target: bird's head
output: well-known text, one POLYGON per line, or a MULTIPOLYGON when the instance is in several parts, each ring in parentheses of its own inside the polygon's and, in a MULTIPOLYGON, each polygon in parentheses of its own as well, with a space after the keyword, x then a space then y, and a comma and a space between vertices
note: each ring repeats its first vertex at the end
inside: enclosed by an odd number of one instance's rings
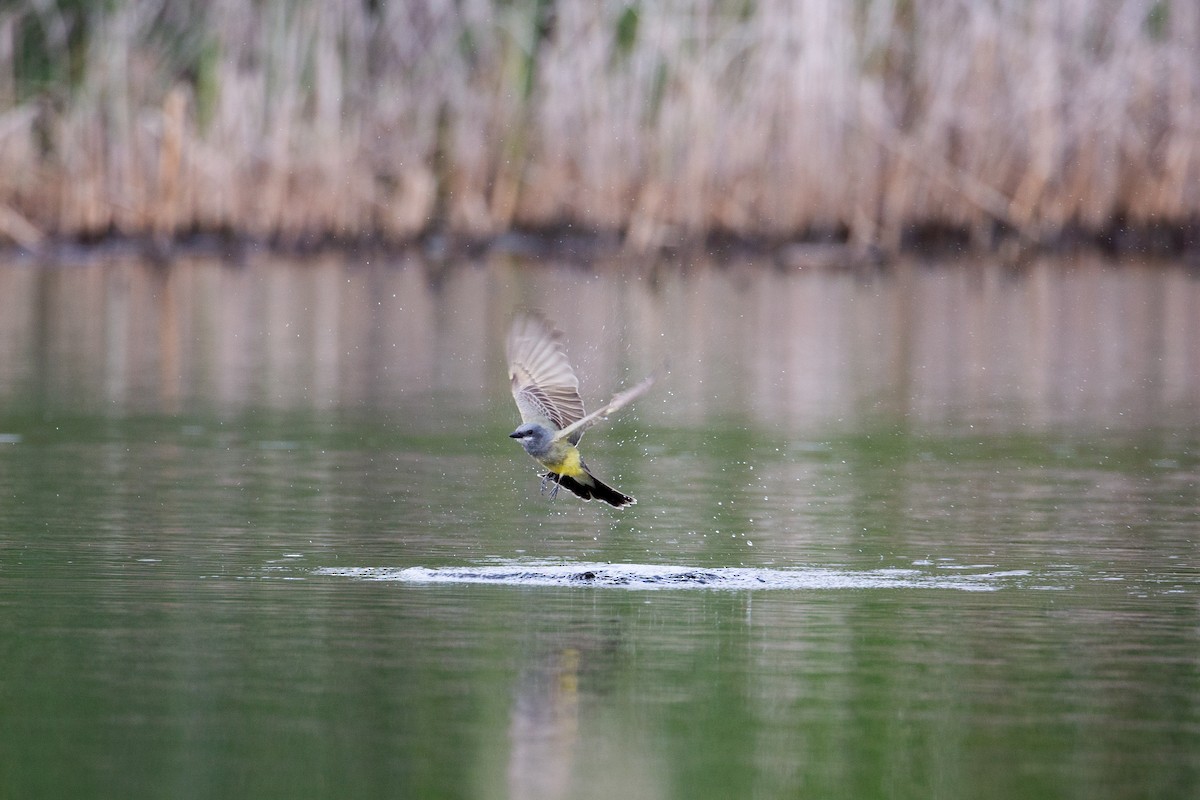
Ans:
POLYGON ((509 436, 519 441, 526 451, 532 455, 543 453, 549 448, 552 437, 552 433, 545 427, 536 423, 524 423, 512 432, 509 436))

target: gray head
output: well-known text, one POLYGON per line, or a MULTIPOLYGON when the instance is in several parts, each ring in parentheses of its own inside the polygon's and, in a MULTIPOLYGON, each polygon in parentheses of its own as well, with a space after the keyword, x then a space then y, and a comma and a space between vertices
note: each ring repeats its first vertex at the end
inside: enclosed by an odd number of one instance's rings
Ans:
POLYGON ((527 453, 535 457, 546 454, 550 450, 553 437, 553 432, 538 423, 524 423, 508 436, 519 441, 527 453))

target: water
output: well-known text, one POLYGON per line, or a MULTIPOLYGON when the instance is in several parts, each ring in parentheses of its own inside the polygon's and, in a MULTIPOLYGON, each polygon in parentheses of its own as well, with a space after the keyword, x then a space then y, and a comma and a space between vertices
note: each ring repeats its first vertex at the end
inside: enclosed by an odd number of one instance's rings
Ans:
POLYGON ((1196 797, 1200 781, 1200 282, 1179 267, 1041 263, 1020 274, 991 268, 909 266, 889 276, 782 272, 756 264, 643 271, 492 262, 432 271, 419 264, 251 261, 236 267, 196 260, 165 270, 124 262, 56 268, 0 266, 0 796, 813 797, 1196 797), (513 307, 557 309, 590 406, 658 367, 661 383, 620 420, 587 434, 584 453, 600 476, 640 499, 626 511, 539 496, 535 467, 505 435, 515 424, 498 343, 513 307))

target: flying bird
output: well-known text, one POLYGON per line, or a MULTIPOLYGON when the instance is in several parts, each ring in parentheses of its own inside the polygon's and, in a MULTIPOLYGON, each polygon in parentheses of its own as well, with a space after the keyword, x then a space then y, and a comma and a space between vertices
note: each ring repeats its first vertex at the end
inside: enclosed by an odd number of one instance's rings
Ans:
POLYGON ((599 499, 618 508, 636 503, 635 499, 605 484, 593 475, 584 461, 577 446, 588 428, 613 414, 647 391, 655 380, 653 376, 614 396, 604 407, 585 415, 578 379, 568 360, 561 340, 562 334, 543 318, 535 315, 522 315, 514 319, 507 338, 506 351, 512 393, 523 423, 508 436, 519 441, 527 453, 548 471, 542 476, 542 492, 552 483, 551 499, 562 486, 584 500, 599 499))

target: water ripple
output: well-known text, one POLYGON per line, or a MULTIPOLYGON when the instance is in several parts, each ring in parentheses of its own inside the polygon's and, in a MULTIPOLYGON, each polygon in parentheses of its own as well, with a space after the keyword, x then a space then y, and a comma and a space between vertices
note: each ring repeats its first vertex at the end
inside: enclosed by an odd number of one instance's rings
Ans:
POLYGON ((1020 586, 1033 574, 1027 570, 993 571, 940 575, 913 569, 848 570, 833 568, 768 569, 758 568, 700 568, 672 565, 588 563, 550 564, 520 562, 456 567, 421 567, 399 568, 375 567, 320 568, 313 571, 317 575, 346 577, 364 580, 430 584, 465 583, 523 586, 594 587, 629 589, 790 590, 894 589, 901 588, 971 591, 992 591, 1020 586))

